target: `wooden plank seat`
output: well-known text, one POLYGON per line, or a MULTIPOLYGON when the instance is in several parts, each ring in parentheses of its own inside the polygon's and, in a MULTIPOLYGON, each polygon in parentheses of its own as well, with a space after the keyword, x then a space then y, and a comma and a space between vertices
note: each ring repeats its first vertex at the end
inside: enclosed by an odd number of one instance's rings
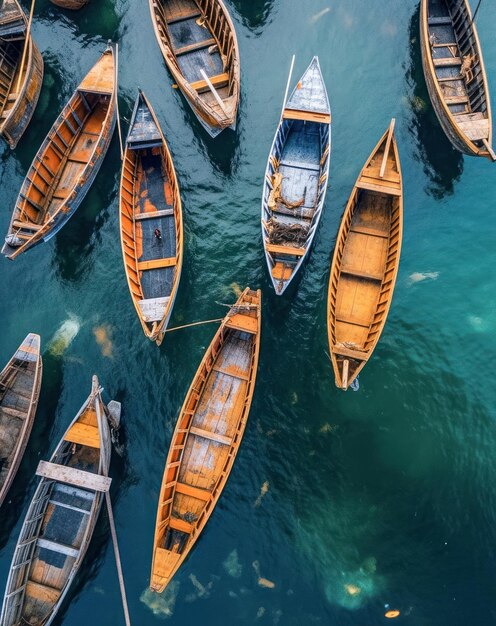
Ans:
POLYGON ((296 162, 291 162, 281 161, 279 165, 282 166, 291 168, 296 169, 302 169, 310 171, 314 171, 319 172, 320 170, 320 165, 317 163, 311 163, 302 161, 296 162))
POLYGON ((184 533, 191 534, 194 529, 194 525, 182 519, 172 516, 171 516, 169 520, 169 526, 171 529, 179 531, 184 533))
POLYGON ((178 48, 175 49, 175 55, 179 56, 202 49, 209 47, 217 43, 214 38, 210 38, 205 40, 193 43, 189 45, 178 48))
POLYGON ((26 583, 26 596, 34 598, 40 602, 54 605, 58 600, 60 596, 61 591, 58 589, 30 580, 26 583))
POLYGON ((13 417, 21 419, 25 419, 27 416, 27 411, 20 411, 11 407, 3 406, 1 407, 0 408, 0 414, 4 414, 13 417))
POLYGON ((165 258, 145 261, 138 261, 138 270, 142 271, 145 270, 149 270, 163 268, 171 267, 176 265, 176 257, 165 258))
POLYGON ((26 230, 37 231, 43 228, 44 224, 35 224, 35 223, 22 220, 14 220, 13 223, 14 228, 18 228, 26 230))
POLYGON ((356 360, 363 361, 368 360, 369 354, 366 352, 359 350, 350 349, 343 346, 334 346, 332 349, 332 353, 351 358, 356 360))
MULTIPOLYGON (((185 12, 166 20, 168 25, 174 24, 179 22, 197 18, 202 16, 201 11, 197 9, 193 9, 193 10, 185 12)), ((156 2, 154 2, 154 6, 158 6, 156 2)))
POLYGON ((50 499, 48 504, 52 504, 54 506, 65 508, 82 514, 85 515, 90 515, 91 511, 80 507, 78 507, 68 503, 59 501, 58 500, 50 499))
POLYGON ((210 431, 205 430, 197 427, 192 426, 190 429, 190 433, 197 436, 214 441, 215 442, 220 443, 226 445, 232 445, 232 439, 223 435, 210 431))
POLYGON ((338 322, 352 325, 359 326, 363 328, 370 328, 370 324, 365 323, 362 321, 350 316, 349 317, 345 317, 336 315, 336 322, 338 322))
POLYGON ((71 546, 69 546, 49 540, 43 538, 39 538, 36 545, 40 548, 45 549, 65 555, 73 558, 77 558, 79 554, 79 550, 76 549, 71 546))
POLYGON ((444 97, 444 101, 449 105, 466 104, 470 101, 467 95, 463 95, 461 96, 446 96, 444 97))
POLYGON ((447 16, 429 17, 428 18, 428 24, 433 26, 436 25, 448 25, 452 24, 452 20, 450 16, 448 14, 447 16))
POLYGON ((329 124, 331 120, 331 117, 329 113, 324 113, 311 111, 307 111, 292 109, 284 109, 283 115, 283 119, 292 120, 296 120, 309 121, 319 123, 329 124))
POLYGON ((181 554, 173 552, 163 548, 157 547, 154 556, 154 568, 157 575, 167 579, 170 577, 175 568, 177 563, 181 558, 181 554))
MULTIPOLYGON (((229 81, 229 73, 222 73, 208 78, 214 87, 219 87, 226 86, 229 81)), ((190 87, 198 91, 206 90, 210 88, 205 80, 198 80, 190 83, 190 87)))
POLYGON ((74 443, 95 448, 100 448, 100 440, 99 429, 95 426, 89 424, 85 424, 77 421, 68 431, 65 437, 65 440, 74 443))
POLYGON ((238 313, 229 318, 229 320, 226 324, 226 327, 241 331, 250 333, 255 335, 258 331, 258 322, 256 318, 238 313))
POLYGON ((151 211, 134 214, 134 220, 142 220, 172 216, 174 213, 174 208, 169 208, 171 209, 167 209, 155 211, 151 211))
POLYGON ((433 62, 435 67, 449 67, 453 66, 462 65, 462 61, 460 57, 442 57, 440 58, 433 58, 433 62))
POLYGON ((40 461, 36 473, 38 475, 51 480, 58 481, 90 490, 105 492, 109 490, 111 482, 111 478, 77 469, 70 467, 44 461, 40 461))
POLYGON ((378 281, 382 282, 383 278, 383 274, 375 274, 365 270, 362 270, 344 266, 341 269, 341 273, 369 280, 378 281))
POLYGON ((266 250, 271 254, 285 255, 298 256, 304 256, 306 252, 306 248, 296 248, 288 246, 276 245, 277 244, 266 243, 266 250))
POLYGON ((349 232, 353 232, 361 234, 369 235, 382 238, 389 239, 389 233, 384 231, 365 226, 361 225, 352 225, 349 232))
POLYGON ((212 495, 211 492, 185 483, 177 482, 176 484, 175 491, 176 493, 194 498, 205 502, 209 501, 212 495))
POLYGON ((151 298, 138 301, 138 305, 142 314, 143 318, 146 322, 160 321, 164 316, 166 308, 171 297, 161 297, 159 298, 151 298))
POLYGON ((211 369, 221 374, 222 374, 243 380, 248 381, 250 378, 248 374, 245 374, 240 371, 239 370, 235 372, 226 370, 220 367, 216 366, 215 366, 211 369))
POLYGON ((399 197, 402 195, 400 187, 387 186, 383 184, 372 183, 361 180, 356 183, 357 188, 364 189, 369 191, 373 191, 379 193, 383 193, 389 195, 394 195, 399 197))

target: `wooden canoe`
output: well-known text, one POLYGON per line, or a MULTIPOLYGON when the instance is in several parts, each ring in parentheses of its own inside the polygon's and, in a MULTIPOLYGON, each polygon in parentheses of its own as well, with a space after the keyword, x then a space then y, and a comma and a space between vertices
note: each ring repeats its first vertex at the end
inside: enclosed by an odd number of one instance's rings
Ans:
POLYGON ((62 8, 72 10, 76 10, 80 9, 87 4, 88 4, 89 0, 51 0, 52 3, 62 8))
POLYGON ((475 24, 472 20, 472 15, 468 0, 421 0, 421 17, 420 21, 422 60, 426 83, 433 106, 442 127, 451 142, 456 149, 469 155, 486 157, 496 161, 496 155, 492 148, 492 126, 490 98, 482 52, 475 24))
POLYGON ((327 319, 330 353, 337 386, 344 390, 354 381, 372 354, 383 330, 391 303, 399 265, 402 239, 403 205, 403 193, 400 161, 394 133, 394 119, 382 137, 360 173, 346 207, 336 241, 329 282, 327 319))
POLYGON ((140 91, 136 101, 126 141, 120 188, 120 226, 123 261, 130 293, 145 335, 160 345, 172 311, 180 280, 183 255, 183 229, 181 201, 178 183, 171 155, 155 114, 144 94, 140 91))
POLYGON ((40 351, 40 336, 29 333, 0 374, 0 507, 3 502, 19 467, 30 435, 37 407, 42 377, 42 361, 40 351))
POLYGON ((40 461, 37 472, 41 479, 27 512, 14 553, 6 588, 0 620, 0 626, 17 626, 21 624, 32 624, 47 626, 51 624, 81 564, 91 539, 104 496, 110 485, 108 475, 111 453, 111 437, 98 379, 94 375, 91 393, 65 433, 49 462, 40 461))
POLYGON ((234 25, 222 0, 149 0, 151 15, 156 37, 165 61, 177 84, 203 126, 213 138, 226 128, 235 128, 240 94, 240 69, 238 44, 234 25))
POLYGON ((36 155, 24 181, 16 203, 2 252, 8 258, 13 259, 30 248, 52 238, 65 224, 75 212, 91 186, 103 161, 111 140, 115 124, 116 76, 113 47, 109 45, 100 59, 82 81, 58 117, 36 155))
POLYGON ((4 0, 0 10, 0 135, 5 139, 12 149, 15 148, 31 119, 38 101, 43 80, 44 66, 42 57, 30 33, 26 44, 27 19, 17 0, 4 0), (23 68, 21 65, 24 49, 27 44, 27 48, 23 68))
POLYGON ((317 57, 315 56, 289 98, 285 100, 280 122, 271 149, 265 174, 262 203, 262 233, 266 261, 276 294, 281 296, 297 274, 309 254, 321 216, 326 193, 330 163, 331 119, 329 100, 317 57))
POLYGON ((170 445, 159 500, 154 541, 152 569, 150 587, 157 592, 163 591, 187 556, 198 538, 216 505, 230 473, 243 436, 250 409, 256 379, 259 351, 261 315, 261 292, 246 288, 223 321, 201 363, 183 404, 170 445))

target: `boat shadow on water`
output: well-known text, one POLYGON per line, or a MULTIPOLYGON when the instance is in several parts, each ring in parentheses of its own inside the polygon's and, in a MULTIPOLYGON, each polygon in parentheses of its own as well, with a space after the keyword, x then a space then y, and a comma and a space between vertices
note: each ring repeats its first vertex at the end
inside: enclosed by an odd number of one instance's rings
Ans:
POLYGON ((249 28, 260 33, 260 29, 264 27, 268 20, 271 12, 273 8, 274 0, 252 0, 248 2, 241 0, 233 0, 232 4, 234 5, 236 11, 241 17, 245 25, 249 28))
POLYGON ((429 180, 426 191, 437 199, 441 199, 446 195, 451 195, 454 191, 454 184, 460 179, 464 164, 463 155, 452 147, 439 122, 430 100, 423 72, 420 46, 419 25, 419 6, 411 18, 409 31, 410 47, 410 64, 406 74, 411 112, 409 131, 413 138, 416 148, 416 160, 422 163, 424 172, 429 180))

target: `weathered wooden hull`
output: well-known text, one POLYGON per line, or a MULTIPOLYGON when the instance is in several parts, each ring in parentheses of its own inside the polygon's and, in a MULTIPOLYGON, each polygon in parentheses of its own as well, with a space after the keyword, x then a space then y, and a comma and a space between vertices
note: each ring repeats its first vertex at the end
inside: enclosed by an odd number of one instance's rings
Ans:
POLYGON ((30 36, 27 70, 17 98, 14 104, 8 113, 8 117, 4 120, 0 126, 0 133, 8 143, 12 149, 14 149, 25 131, 31 119, 37 104, 39 97, 43 80, 44 70, 44 65, 42 57, 33 39, 30 36))
MULTIPOLYGON (((164 59, 179 88, 185 97, 201 124, 211 136, 215 137, 226 128, 235 129, 240 93, 240 74, 239 51, 234 25, 222 0, 181 0, 182 5, 178 10, 180 15, 174 15, 168 20, 167 7, 169 0, 149 0, 150 11, 156 37, 164 59), (177 57, 192 46, 186 46, 180 49, 174 43, 175 39, 170 32, 171 27, 175 27, 181 21, 184 25, 187 21, 181 15, 189 16, 191 21, 198 23, 197 17, 204 20, 205 30, 210 31, 211 39, 205 40, 209 45, 217 46, 222 62, 222 68, 218 68, 219 73, 209 76, 214 87, 219 91, 222 106, 213 98, 210 90, 200 74, 186 70, 177 57)), ((204 63, 205 68, 209 65, 204 63)))
POLYGON ((353 383, 371 356, 378 342, 385 324, 391 303, 399 265, 402 239, 403 207, 403 192, 400 161, 393 132, 394 119, 390 129, 384 134, 361 171, 345 209, 336 241, 330 274, 327 309, 328 339, 336 386, 345 390, 353 383))
POLYGON ((7 494, 21 462, 32 428, 37 407, 41 385, 42 375, 42 362, 40 350, 40 339, 38 335, 30 334, 25 339, 12 358, 0 374, 0 459, 1 463, 0 474, 0 508, 7 494))
POLYGON ((227 481, 243 436, 250 409, 257 373, 260 339, 261 317, 261 292, 246 289, 223 321, 201 363, 186 397, 174 431, 168 455, 160 494, 154 542, 152 569, 150 587, 156 591, 163 591, 188 555, 211 515, 227 481))
POLYGON ((275 135, 268 160, 264 180, 261 209, 261 224, 265 258, 276 295, 282 296, 294 280, 309 257, 323 210, 327 189, 331 149, 331 111, 318 59, 314 57, 289 99, 284 105, 282 116, 275 135), (296 244, 291 238, 293 232, 283 231, 290 228, 300 232, 300 239, 296 244))
POLYGON ((80 9, 87 4, 88 4, 89 0, 51 0, 52 3, 60 7, 65 9, 76 10, 80 9))
POLYGON ((111 452, 111 439, 98 381, 94 376, 92 393, 70 425, 51 458, 50 463, 41 462, 37 473, 42 477, 27 512, 14 554, 6 589, 0 620, 0 626, 17 626, 20 622, 47 626, 52 623, 79 569, 88 548, 104 497, 102 489, 107 489, 111 479, 107 478, 111 452), (105 482, 104 488, 96 486, 105 482))
POLYGON ((158 121, 147 98, 140 92, 137 99, 127 139, 122 167, 119 200, 121 245, 126 276, 131 297, 146 337, 160 345, 172 312, 180 281, 183 256, 183 231, 182 208, 178 182, 172 158, 158 121), (160 233, 160 239, 153 234, 157 229, 160 233))
POLYGON ((23 183, 14 210, 2 253, 11 259, 39 244, 48 241, 64 226, 80 205, 98 173, 111 141, 115 123, 115 73, 113 51, 109 48, 84 79, 58 117, 37 153, 23 183))
MULTIPOLYGON (((442 21, 441 17, 430 17, 429 9, 431 0, 422 0, 420 12, 420 29, 421 55, 425 79, 432 105, 445 134, 456 149, 470 156, 481 156, 494 160, 495 157, 491 147, 492 137, 492 125, 490 99, 482 53, 476 27, 472 20, 470 6, 467 0, 460 1, 455 12, 453 25, 442 21), (443 46, 443 28, 449 28, 455 36, 446 39, 457 39, 450 45, 443 46), (471 126, 481 124, 487 125, 487 131, 480 135, 474 134, 471 126), (462 67, 467 60, 469 64, 469 72, 462 67), (486 143, 482 141, 482 134, 486 143)), ((437 6, 451 11, 450 2, 437 6)))

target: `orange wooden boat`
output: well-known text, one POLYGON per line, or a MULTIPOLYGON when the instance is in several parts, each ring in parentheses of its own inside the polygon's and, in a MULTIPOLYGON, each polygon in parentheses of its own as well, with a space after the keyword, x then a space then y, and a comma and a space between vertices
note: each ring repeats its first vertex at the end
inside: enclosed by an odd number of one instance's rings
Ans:
POLYGON ((100 59, 82 81, 56 120, 34 159, 21 188, 14 210, 2 252, 6 257, 13 259, 32 247, 50 239, 63 227, 78 208, 95 179, 109 146, 115 125, 116 81, 116 71, 113 46, 109 45, 100 59))
POLYGON ((367 161, 358 178, 345 210, 337 237, 330 275, 327 312, 329 347, 337 386, 345 390, 352 384, 374 351, 385 324, 391 303, 399 265, 402 239, 403 205, 403 192, 400 162, 394 132, 394 119, 367 161))
POLYGON ((213 511, 229 476, 243 436, 250 409, 256 378, 259 354, 261 319, 261 292, 246 288, 224 319, 201 363, 183 404, 170 445, 159 500, 154 542, 150 588, 159 592, 163 591, 191 550, 213 511))
POLYGON ((139 90, 127 137, 121 175, 120 196, 120 224, 123 259, 129 290, 144 332, 148 338, 160 345, 172 311, 180 280, 183 255, 183 233, 182 208, 179 187, 171 155, 155 114, 144 94, 139 90))

